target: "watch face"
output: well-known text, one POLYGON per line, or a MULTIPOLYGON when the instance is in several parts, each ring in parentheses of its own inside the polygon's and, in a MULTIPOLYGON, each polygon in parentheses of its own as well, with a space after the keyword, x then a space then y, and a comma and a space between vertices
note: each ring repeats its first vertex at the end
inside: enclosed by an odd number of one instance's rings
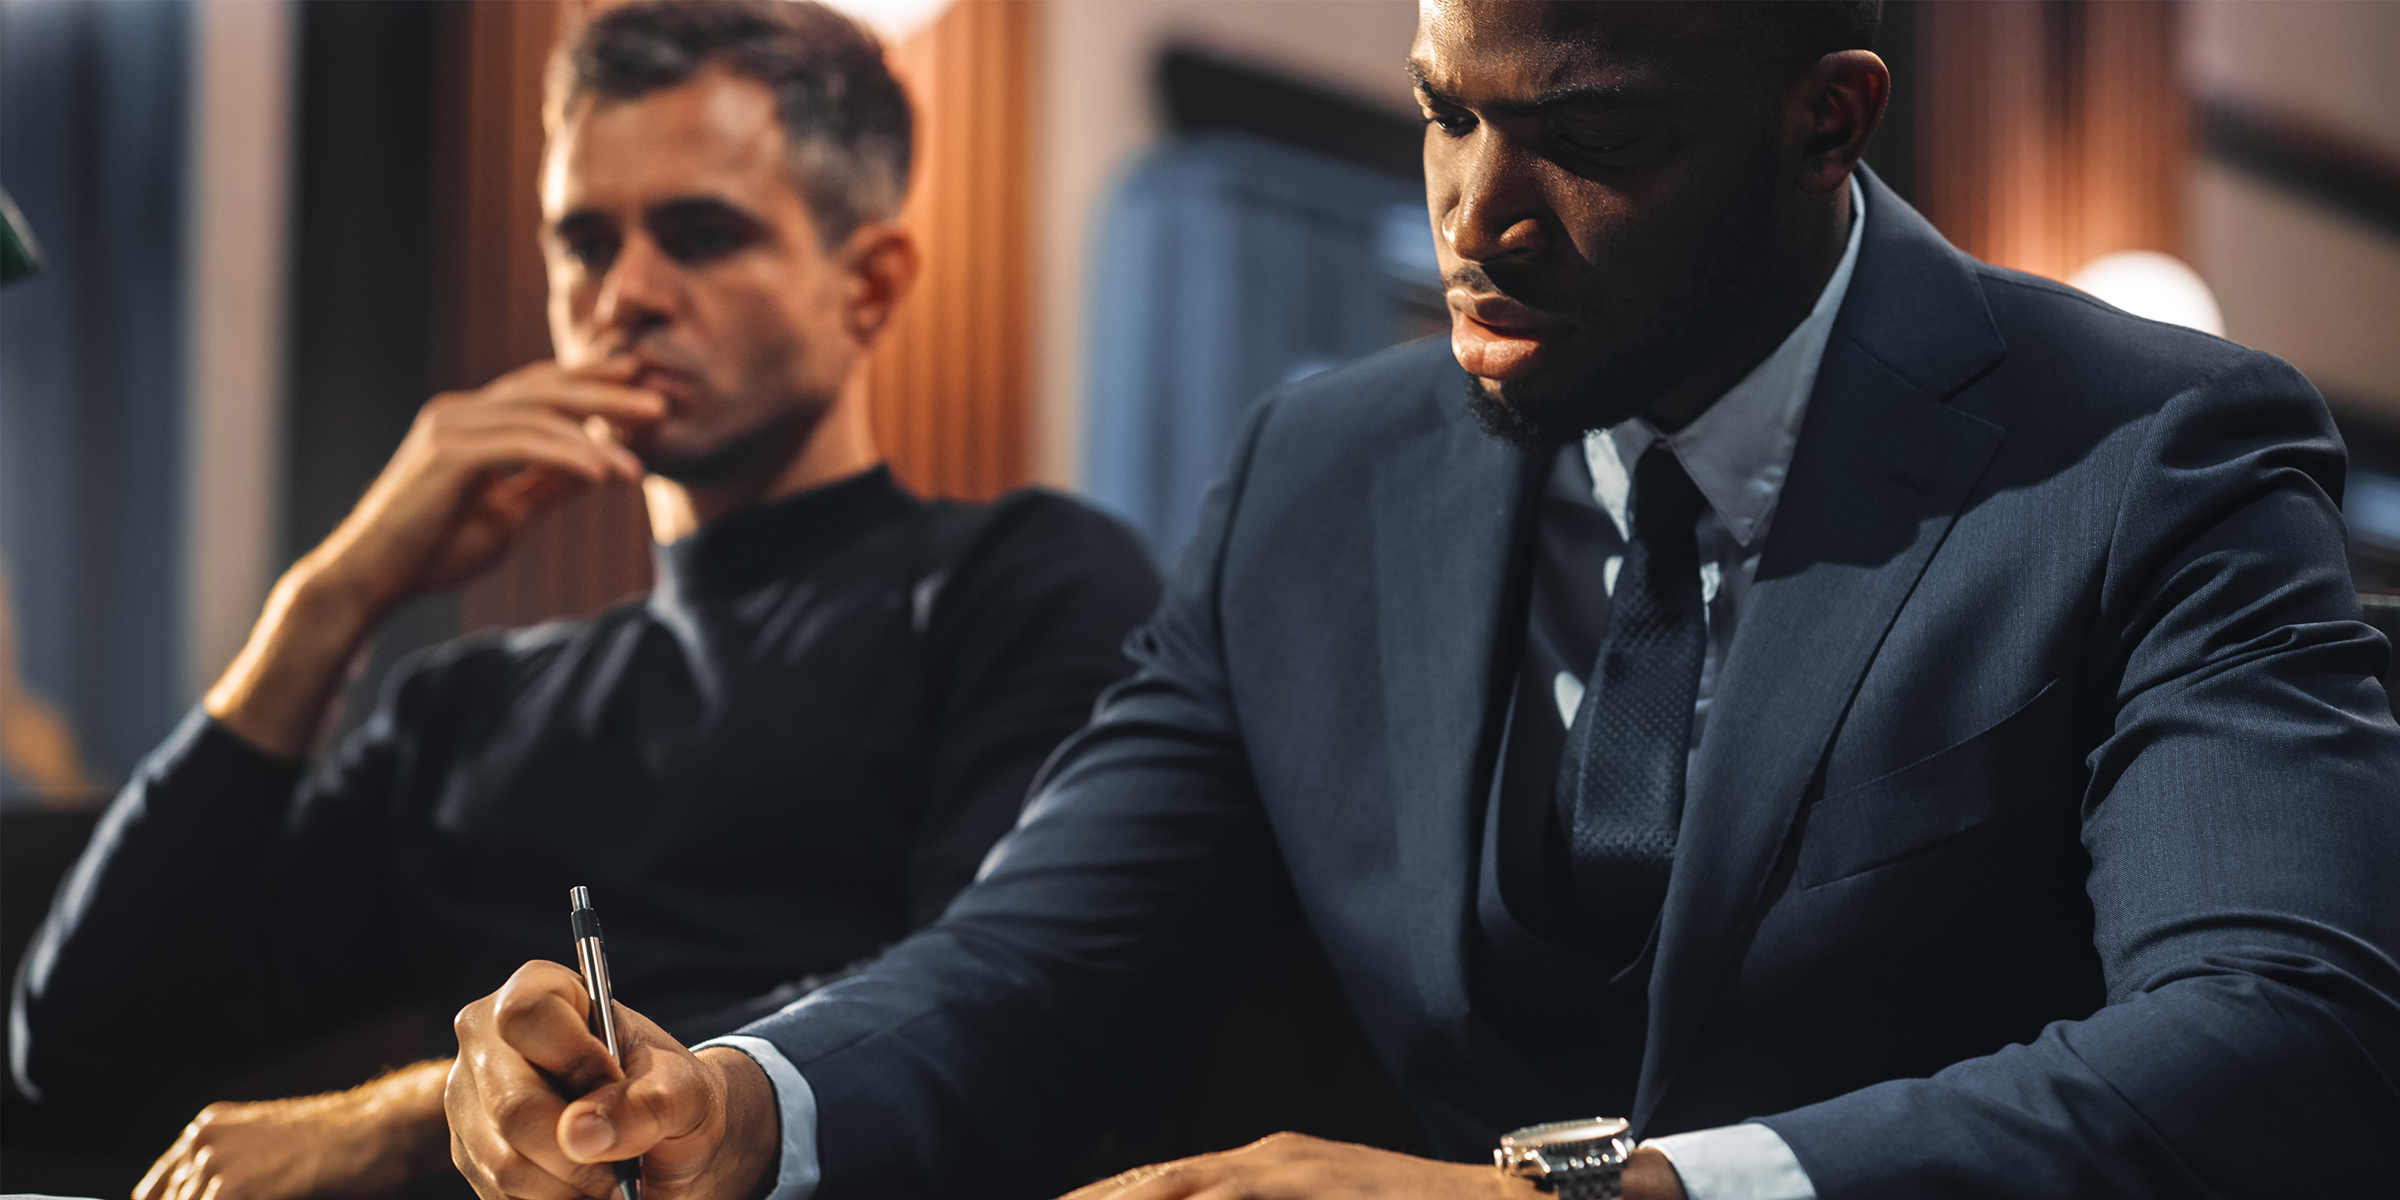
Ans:
POLYGON ((1541 1124, 1519 1129, 1502 1137, 1501 1144, 1504 1148, 1516 1149, 1611 1138, 1622 1135, 1629 1127, 1629 1121, 1622 1118, 1590 1118, 1541 1124))

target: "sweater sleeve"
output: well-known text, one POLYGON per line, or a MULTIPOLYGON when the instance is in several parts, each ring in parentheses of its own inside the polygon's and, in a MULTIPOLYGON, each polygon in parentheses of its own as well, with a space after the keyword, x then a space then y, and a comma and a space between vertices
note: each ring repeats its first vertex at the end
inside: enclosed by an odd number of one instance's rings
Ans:
POLYGON ((394 767, 409 751, 407 710, 420 707, 428 679, 416 669, 399 675, 376 714, 317 772, 258 750, 195 708, 141 765, 108 810, 60 889, 22 964, 12 995, 10 1063, 20 1089, 45 1105, 122 1115, 135 1103, 176 1110, 206 1101, 201 1089, 256 1059, 408 998, 404 970, 379 971, 393 956, 357 954, 363 943, 406 951, 412 922, 389 886, 386 829, 394 767), (163 1055, 151 1035, 170 1005, 178 1035, 176 1052, 163 1055), (138 1101, 123 1090, 126 1079, 141 1079, 138 1101))
POLYGON ((1061 495, 1029 490, 996 504, 979 534, 942 576, 928 627, 929 796, 907 877, 910 927, 919 928, 938 918, 971 879, 994 843, 1016 823, 1036 773, 1062 741, 1086 724, 1102 691, 1133 671, 1124 640, 1157 607, 1159 578, 1135 536, 1115 521, 1061 495))

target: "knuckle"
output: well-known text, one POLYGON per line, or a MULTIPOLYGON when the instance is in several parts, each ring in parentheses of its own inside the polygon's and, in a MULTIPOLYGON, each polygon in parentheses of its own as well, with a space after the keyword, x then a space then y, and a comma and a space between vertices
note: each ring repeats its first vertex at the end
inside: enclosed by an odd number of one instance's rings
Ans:
POLYGON ((1253 1145, 1261 1152, 1261 1157, 1274 1161, 1284 1162, 1315 1157, 1324 1144, 1321 1140, 1308 1135, 1290 1131, 1281 1131, 1263 1138, 1253 1145))
POLYGON ((495 1161, 487 1162, 484 1167, 492 1183, 501 1194, 513 1197, 536 1195, 542 1190, 534 1180, 529 1177, 530 1165, 518 1155, 504 1153, 495 1161))
POLYGON ((571 1087, 587 1093, 608 1083, 617 1072, 616 1067, 602 1054, 582 1053, 572 1058, 559 1069, 559 1075, 571 1087))
POLYGON ((525 962, 511 974, 504 992, 527 991, 541 991, 555 984, 559 974, 572 974, 559 964, 540 960, 525 962))
POLYGON ((491 1007, 491 1017, 493 1024, 505 1033, 510 1027, 525 1020, 537 1010, 543 998, 539 993, 520 986, 513 980, 494 997, 491 1007))
POLYGON ((582 1195, 605 1196, 614 1195, 614 1180, 613 1167, 606 1165, 592 1165, 580 1169, 570 1183, 573 1190, 582 1195))
POLYGON ((574 1190, 525 1157, 512 1151, 503 1151, 499 1162, 491 1164, 491 1177, 499 1191, 510 1197, 529 1198, 558 1197, 568 1194, 574 1190))
POLYGON ((506 1130, 521 1128, 530 1122, 539 1122, 541 1113, 536 1110, 545 1107, 538 1098, 521 1092, 496 1098, 488 1104, 487 1109, 497 1127, 506 1130))
POLYGON ((495 1009, 491 1026, 492 1031, 500 1041, 512 1045, 519 1044, 527 1034, 538 1028, 538 1013, 532 1005, 520 1002, 503 1003, 495 1009))
POLYGON ((480 1165, 464 1140, 454 1128, 449 1135, 450 1160, 454 1168, 482 1193, 480 1182, 483 1177, 480 1165))
POLYGON ((542 1173, 530 1161, 512 1150, 503 1149, 493 1153, 483 1167, 494 1181, 510 1195, 523 1195, 533 1190, 536 1181, 532 1176, 542 1173))

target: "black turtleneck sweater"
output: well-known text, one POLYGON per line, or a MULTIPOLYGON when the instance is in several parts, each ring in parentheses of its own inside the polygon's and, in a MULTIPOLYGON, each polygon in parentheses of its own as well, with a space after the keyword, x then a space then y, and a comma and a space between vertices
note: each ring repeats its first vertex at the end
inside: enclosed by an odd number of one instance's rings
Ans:
POLYGON ((259 752, 195 712, 143 766, 115 803, 51 911, 18 982, 12 1054, 21 1076, 48 1098, 125 1101, 129 1080, 145 1096, 177 1104, 224 1071, 343 1022, 411 1004, 442 1014, 495 989, 526 959, 572 960, 566 891, 588 885, 605 919, 618 998, 691 1040, 723 1032, 784 1003, 938 916, 1017 815, 1030 779, 1054 746, 1086 720, 1099 691, 1131 669, 1119 646, 1158 600, 1157 576, 1127 530, 1066 497, 1029 490, 982 506, 919 501, 882 470, 733 514, 660 551, 654 592, 594 618, 450 642, 403 665, 373 718, 314 772, 259 752))

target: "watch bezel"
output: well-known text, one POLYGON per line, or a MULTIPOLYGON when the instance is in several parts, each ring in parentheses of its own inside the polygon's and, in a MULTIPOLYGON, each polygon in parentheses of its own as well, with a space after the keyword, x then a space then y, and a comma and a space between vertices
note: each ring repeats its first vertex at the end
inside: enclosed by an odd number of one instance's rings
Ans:
POLYGON ((1521 1128, 1503 1136, 1493 1153, 1496 1166, 1506 1174, 1538 1180, 1551 1176, 1621 1167, 1634 1146, 1626 1135, 1630 1122, 1621 1118, 1587 1118, 1545 1123, 1521 1128))
POLYGON ((1593 1117, 1544 1123, 1521 1128, 1501 1136, 1500 1143, 1503 1148, 1534 1148, 1544 1145, 1608 1139, 1623 1135, 1630 1127, 1630 1121, 1624 1118, 1593 1117))

